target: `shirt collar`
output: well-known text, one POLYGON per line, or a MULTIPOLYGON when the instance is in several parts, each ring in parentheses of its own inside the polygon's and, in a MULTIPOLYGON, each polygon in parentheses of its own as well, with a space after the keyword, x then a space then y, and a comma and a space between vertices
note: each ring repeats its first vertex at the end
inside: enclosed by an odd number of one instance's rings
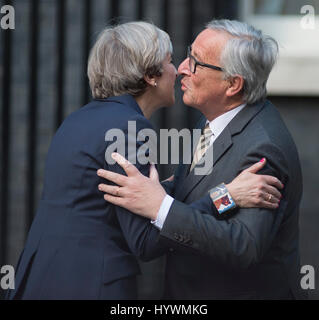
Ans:
POLYGON ((213 134, 215 140, 221 133, 233 118, 246 106, 246 104, 242 104, 237 107, 223 114, 211 121, 207 121, 211 130, 213 134))

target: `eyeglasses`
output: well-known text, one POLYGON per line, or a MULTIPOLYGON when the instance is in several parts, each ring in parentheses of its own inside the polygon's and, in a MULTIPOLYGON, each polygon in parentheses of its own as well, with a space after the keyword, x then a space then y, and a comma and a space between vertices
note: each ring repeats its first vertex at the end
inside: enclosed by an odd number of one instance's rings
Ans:
POLYGON ((199 66, 210 68, 218 71, 222 71, 224 70, 220 67, 214 65, 208 64, 201 62, 198 61, 191 53, 191 46, 189 46, 188 49, 187 56, 189 59, 189 66, 190 70, 193 74, 197 71, 196 70, 197 65, 201 65, 199 66))

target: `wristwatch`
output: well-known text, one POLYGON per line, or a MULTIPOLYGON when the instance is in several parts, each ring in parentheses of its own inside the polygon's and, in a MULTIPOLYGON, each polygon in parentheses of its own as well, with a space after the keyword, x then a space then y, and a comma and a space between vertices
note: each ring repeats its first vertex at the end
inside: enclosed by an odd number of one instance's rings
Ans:
POLYGON ((210 197, 218 212, 218 217, 222 217, 229 214, 229 212, 235 208, 236 208, 236 204, 229 192, 225 184, 221 182, 221 184, 209 190, 209 193, 210 197))

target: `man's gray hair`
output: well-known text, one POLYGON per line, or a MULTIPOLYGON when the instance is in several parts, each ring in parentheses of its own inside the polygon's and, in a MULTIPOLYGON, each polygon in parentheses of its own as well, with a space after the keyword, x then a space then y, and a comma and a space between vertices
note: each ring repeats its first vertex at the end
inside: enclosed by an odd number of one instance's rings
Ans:
POLYGON ((249 24, 233 20, 213 20, 206 25, 206 28, 218 31, 223 31, 228 33, 234 37, 228 41, 221 55, 221 62, 225 75, 225 79, 239 75, 244 77, 243 98, 246 103, 253 103, 266 98, 267 93, 266 84, 270 73, 277 59, 278 53, 278 44, 272 37, 265 35, 259 30, 257 30, 249 24))
POLYGON ((172 53, 172 45, 168 34, 154 25, 146 22, 139 21, 137 22, 130 22, 112 27, 108 27, 101 32, 90 53, 88 64, 88 76, 93 98, 106 98, 110 96, 116 96, 124 94, 131 94, 135 96, 143 93, 147 85, 144 79, 145 75, 153 76, 155 75, 160 76, 162 71, 162 64, 167 55, 172 53))

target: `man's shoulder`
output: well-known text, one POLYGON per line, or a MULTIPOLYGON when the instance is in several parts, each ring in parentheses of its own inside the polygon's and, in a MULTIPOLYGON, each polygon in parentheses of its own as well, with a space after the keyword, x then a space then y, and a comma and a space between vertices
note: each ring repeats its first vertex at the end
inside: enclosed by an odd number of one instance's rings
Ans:
POLYGON ((271 101, 267 100, 264 102, 264 106, 256 116, 256 120, 258 120, 265 128, 266 129, 273 126, 280 126, 284 128, 286 128, 286 126, 282 117, 278 109, 271 101))
POLYGON ((296 147, 291 135, 277 109, 270 101, 266 100, 254 105, 247 105, 232 121, 228 129, 231 135, 232 142, 235 148, 234 149, 241 153, 250 154, 254 152, 261 151, 266 154, 270 154, 285 158, 287 156, 297 160, 298 156, 296 147))
POLYGON ((238 144, 242 150, 249 154, 259 151, 265 155, 272 156, 278 160, 279 159, 286 163, 293 161, 297 164, 300 161, 295 143, 287 127, 278 110, 270 101, 266 100, 263 106, 260 110, 247 124, 243 131, 237 136, 233 136, 233 142, 238 144))
POLYGON ((245 112, 247 118, 246 120, 247 122, 243 128, 242 133, 245 138, 249 140, 260 141, 268 141, 274 143, 281 141, 292 142, 292 139, 289 131, 277 108, 268 100, 264 100, 266 101, 253 105, 246 105, 247 110, 242 110, 242 115, 239 114, 239 118, 241 116, 245 117, 245 112), (253 115, 249 119, 249 113, 253 115), (254 108, 256 108, 255 115, 254 112, 254 108))
MULTIPOLYGON (((244 144, 251 145, 257 143, 262 143, 270 141, 269 133, 272 123, 269 119, 273 118, 272 113, 276 112, 274 107, 269 101, 265 101, 257 104, 249 104, 244 107, 231 122, 229 126, 229 129, 233 137, 233 142, 239 142, 244 144)), ((278 116, 276 114, 276 120, 278 120, 278 116)))
POLYGON ((259 131, 263 133, 264 137, 271 143, 276 144, 280 148, 286 149, 288 146, 288 150, 292 146, 296 147, 291 134, 282 117, 279 111, 276 106, 269 101, 266 101, 264 107, 256 116, 255 121, 252 121, 252 127, 258 127, 259 131))

